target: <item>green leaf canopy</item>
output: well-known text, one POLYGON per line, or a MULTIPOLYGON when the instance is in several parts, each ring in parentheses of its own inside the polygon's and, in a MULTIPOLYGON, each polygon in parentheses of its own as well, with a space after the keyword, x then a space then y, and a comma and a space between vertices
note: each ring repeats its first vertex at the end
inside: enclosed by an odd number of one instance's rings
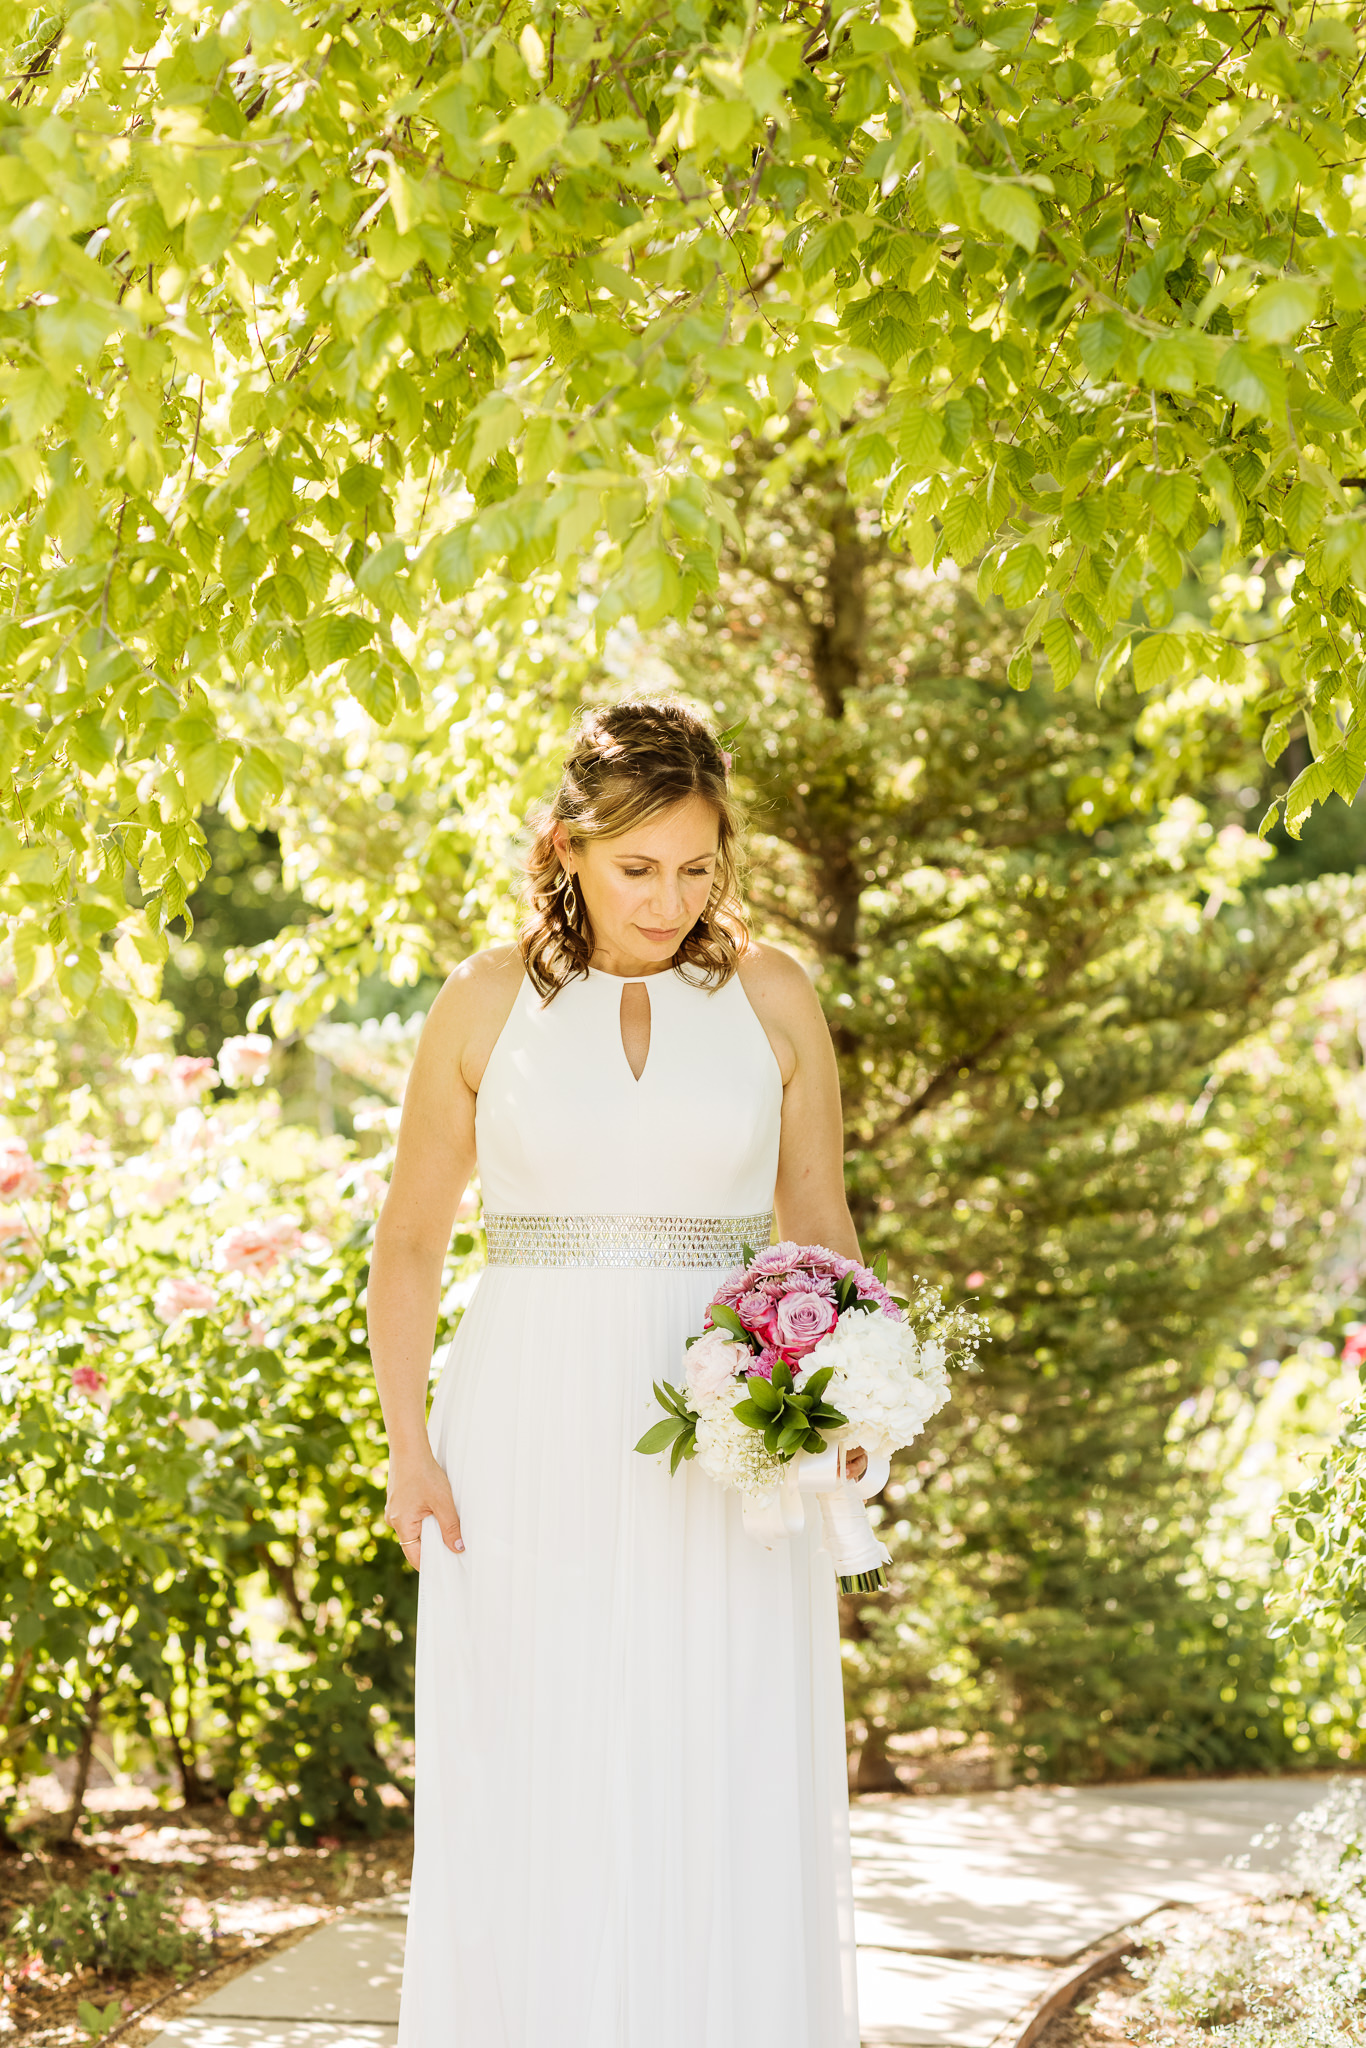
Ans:
POLYGON ((921 561, 982 559, 983 587, 1022 612, 1022 652, 1040 642, 1060 687, 1092 660, 1111 674, 1133 636, 1143 683, 1241 667, 1234 639, 1184 629, 1175 601, 1192 553, 1215 524, 1234 554, 1291 549, 1304 562, 1283 620, 1276 732, 1302 706, 1324 770, 1298 802, 1360 782, 1366 524, 1358 510, 1366 291, 1361 12, 1100 1, 1056 6, 711 4, 418 4, 94 0, 64 16, 0 10, 9 93, 0 111, 0 722, 5 900, 26 977, 53 971, 68 1002, 128 1023, 102 971, 128 920, 124 868, 136 871, 154 930, 179 915, 207 860, 197 815, 215 800, 261 820, 293 771, 289 722, 331 707, 342 689, 377 723, 423 701, 410 638, 426 607, 497 570, 512 582, 504 615, 547 602, 593 552, 598 623, 684 616, 713 585, 730 514, 717 485, 735 443, 801 413, 814 440, 841 445, 850 486, 921 561))

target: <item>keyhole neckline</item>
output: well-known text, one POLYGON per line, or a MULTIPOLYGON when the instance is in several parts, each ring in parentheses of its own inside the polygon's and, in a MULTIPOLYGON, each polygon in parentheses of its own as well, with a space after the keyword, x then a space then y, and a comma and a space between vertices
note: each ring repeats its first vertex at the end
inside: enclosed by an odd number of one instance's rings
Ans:
POLYGON ((593 978, 614 983, 619 987, 623 987, 638 984, 648 986, 653 983, 669 979, 674 973, 674 969, 670 966, 645 975, 618 975, 589 965, 587 969, 588 975, 593 978))

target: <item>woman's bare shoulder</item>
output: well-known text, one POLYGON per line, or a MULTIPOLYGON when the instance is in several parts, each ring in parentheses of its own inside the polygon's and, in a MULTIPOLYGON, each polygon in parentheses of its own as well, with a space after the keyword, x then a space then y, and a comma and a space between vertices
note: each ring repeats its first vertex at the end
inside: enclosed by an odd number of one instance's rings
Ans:
POLYGON ((523 979, 524 967, 520 948, 513 943, 486 948, 467 957, 451 973, 431 1006, 423 1034, 423 1044, 427 1051, 458 1063, 462 1079, 476 1091, 491 1051, 512 1010, 523 979))
POLYGON ((807 969, 793 953, 781 945, 751 940, 739 961, 738 974, 747 994, 756 1007, 770 1007, 782 1020, 808 1018, 820 1009, 807 969))
POLYGON ((829 1042, 822 1013, 808 973, 800 961, 783 946, 752 940, 740 960, 738 972, 742 987, 769 1040, 786 1088, 800 1067, 829 1042))

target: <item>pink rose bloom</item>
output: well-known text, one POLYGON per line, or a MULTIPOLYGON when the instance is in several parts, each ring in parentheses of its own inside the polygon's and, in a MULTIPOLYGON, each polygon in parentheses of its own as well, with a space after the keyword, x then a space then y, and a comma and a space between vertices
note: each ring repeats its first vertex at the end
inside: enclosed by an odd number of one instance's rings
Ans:
POLYGON ((269 1066, 273 1050, 273 1042, 267 1035, 254 1033, 230 1037, 222 1042, 218 1055, 218 1067, 223 1080, 234 1088, 246 1083, 257 1083, 263 1078, 269 1066))
POLYGON ((283 1254, 298 1248, 303 1239, 297 1223, 291 1218, 276 1218, 263 1223, 242 1224, 228 1229, 219 1240, 218 1249, 225 1268, 255 1277, 263 1277, 271 1272, 283 1254))
POLYGON ((836 1313, 833 1301, 808 1289, 794 1289, 779 1303, 776 1315, 778 1344, 785 1353, 795 1356, 804 1356, 835 1324, 836 1313))
POLYGON ((281 1248, 268 1228, 255 1224, 243 1224, 231 1228, 224 1233, 218 1242, 218 1251, 227 1270, 239 1272, 255 1277, 263 1277, 273 1270, 281 1255, 281 1248))
POLYGON ((185 1274, 166 1277, 158 1286, 153 1301, 154 1313, 168 1325, 183 1315, 211 1312, 218 1307, 217 1298, 212 1289, 192 1276, 185 1274))
POLYGON ((743 1366, 746 1347, 741 1346, 724 1330, 713 1328, 705 1332, 686 1352, 684 1375, 688 1393, 694 1402, 717 1397, 728 1392, 734 1386, 737 1368, 743 1366))
POLYGON ((106 1376, 97 1368, 89 1365, 81 1365, 74 1368, 70 1375, 70 1384, 73 1390, 95 1397, 104 1391, 107 1384, 106 1376))
POLYGON ((774 1300, 766 1289, 755 1289, 742 1294, 735 1304, 736 1312, 744 1323, 758 1333, 767 1333, 774 1314, 774 1300))
POLYGON ((179 1056, 172 1060, 170 1067, 170 1080, 174 1097, 180 1102, 193 1102, 218 1079, 213 1060, 207 1057, 179 1056))
POLYGON ((0 1199, 23 1199, 35 1193, 41 1185, 41 1173, 24 1140, 14 1137, 0 1138, 0 1199))

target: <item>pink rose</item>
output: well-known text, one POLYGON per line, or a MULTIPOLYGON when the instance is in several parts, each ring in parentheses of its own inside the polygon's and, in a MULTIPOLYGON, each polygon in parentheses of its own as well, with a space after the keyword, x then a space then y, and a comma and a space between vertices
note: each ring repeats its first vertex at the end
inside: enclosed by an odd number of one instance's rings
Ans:
POLYGON ((290 1218, 277 1218, 262 1224, 251 1223, 234 1226, 225 1232, 218 1242, 218 1251, 226 1269, 262 1278, 271 1272, 284 1253, 296 1249, 302 1240, 298 1225, 290 1218))
POLYGON ((218 1054, 218 1066, 223 1080, 234 1088, 248 1082, 255 1084, 263 1078, 269 1066, 273 1050, 273 1041, 265 1034, 245 1034, 224 1039, 218 1054))
POLYGON ((212 1289, 192 1276, 182 1274, 164 1278, 156 1290, 153 1302, 154 1313, 168 1325, 183 1315, 212 1312, 218 1305, 217 1298, 212 1289))
POLYGON ((807 1289, 793 1289, 778 1305, 776 1315, 778 1344, 785 1353, 801 1356, 810 1351, 824 1334, 834 1326, 836 1315, 834 1303, 827 1297, 807 1289))
POLYGON ((97 1368, 89 1365, 81 1365, 74 1368, 70 1375, 70 1384, 73 1390, 95 1397, 104 1391, 107 1384, 106 1376, 97 1368))
POLYGON ((23 1199, 35 1193, 41 1185, 41 1173, 24 1140, 14 1137, 0 1138, 0 1199, 23 1199))
POLYGON ((687 1390, 694 1403, 724 1395, 734 1386, 737 1370, 745 1365, 746 1347, 738 1345, 728 1333, 717 1327, 707 1331, 687 1349, 684 1374, 687 1390))
POLYGON ((180 1056, 171 1061, 169 1075, 173 1094, 176 1100, 183 1102, 193 1102, 218 1079, 212 1058, 180 1056))
POLYGON ((774 1301, 766 1289, 755 1289, 741 1295, 735 1305, 736 1312, 747 1327, 753 1329, 757 1334, 770 1335, 774 1316, 774 1301))

